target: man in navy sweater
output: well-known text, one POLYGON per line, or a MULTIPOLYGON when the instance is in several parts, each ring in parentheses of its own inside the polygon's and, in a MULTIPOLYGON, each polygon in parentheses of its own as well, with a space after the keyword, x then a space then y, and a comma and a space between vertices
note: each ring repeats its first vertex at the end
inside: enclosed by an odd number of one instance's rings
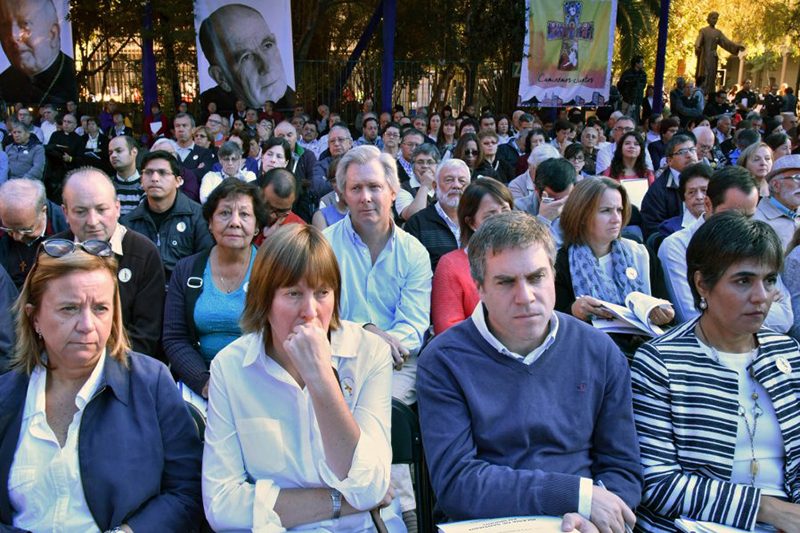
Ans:
POLYGON ((514 211, 491 216, 471 239, 468 253, 471 272, 482 300, 471 317, 436 337, 419 358, 417 385, 420 417, 425 451, 439 505, 449 518, 456 520, 524 515, 564 516, 563 530, 596 531, 622 533, 636 522, 632 509, 640 502, 641 484, 639 449, 632 413, 630 377, 626 359, 607 335, 570 316, 555 312, 554 262, 555 252, 549 229, 528 214, 514 211))

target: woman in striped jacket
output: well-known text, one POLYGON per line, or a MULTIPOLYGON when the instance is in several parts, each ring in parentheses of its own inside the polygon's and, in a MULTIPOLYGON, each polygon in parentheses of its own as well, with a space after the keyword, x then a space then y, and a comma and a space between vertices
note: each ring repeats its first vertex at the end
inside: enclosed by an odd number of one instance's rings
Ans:
POLYGON ((772 525, 786 533, 800 531, 800 355, 797 341, 761 327, 777 290, 775 285, 783 260, 782 245, 773 230, 764 223, 750 220, 737 212, 726 212, 711 217, 696 233, 687 250, 688 279, 701 316, 642 346, 636 354, 632 369, 633 400, 645 482, 642 503, 638 510, 638 532, 676 532, 675 519, 682 516, 752 530, 757 522, 772 525))

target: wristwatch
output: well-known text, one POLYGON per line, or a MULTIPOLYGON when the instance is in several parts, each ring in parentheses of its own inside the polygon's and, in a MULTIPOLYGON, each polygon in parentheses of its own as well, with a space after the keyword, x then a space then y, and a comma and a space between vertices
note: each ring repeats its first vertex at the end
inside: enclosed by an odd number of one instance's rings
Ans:
POLYGON ((330 489, 330 495, 332 506, 332 518, 336 519, 340 518, 341 514, 341 504, 342 496, 340 492, 335 489, 330 489))

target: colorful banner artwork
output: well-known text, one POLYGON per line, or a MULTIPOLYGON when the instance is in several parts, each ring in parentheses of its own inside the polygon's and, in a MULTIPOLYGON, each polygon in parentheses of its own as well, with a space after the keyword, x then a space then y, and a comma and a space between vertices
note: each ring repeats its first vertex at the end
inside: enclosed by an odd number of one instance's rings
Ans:
POLYGON ((572 0, 561 2, 549 0, 526 0, 527 17, 519 95, 519 103, 533 103, 543 107, 557 107, 569 104, 597 106, 604 104, 609 95, 617 0, 572 0))

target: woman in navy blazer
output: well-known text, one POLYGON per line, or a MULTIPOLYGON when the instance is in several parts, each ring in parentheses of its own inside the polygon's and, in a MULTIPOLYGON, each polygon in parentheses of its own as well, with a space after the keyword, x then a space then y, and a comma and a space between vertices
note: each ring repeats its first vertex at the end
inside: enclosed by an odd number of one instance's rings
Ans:
POLYGON ((130 351, 120 313, 115 261, 108 242, 95 240, 78 243, 62 239, 46 241, 16 303, 17 337, 12 371, 0 378, 0 531, 51 530, 57 526, 67 531, 193 531, 202 521, 200 474, 202 447, 192 420, 166 367, 155 359, 130 351))

